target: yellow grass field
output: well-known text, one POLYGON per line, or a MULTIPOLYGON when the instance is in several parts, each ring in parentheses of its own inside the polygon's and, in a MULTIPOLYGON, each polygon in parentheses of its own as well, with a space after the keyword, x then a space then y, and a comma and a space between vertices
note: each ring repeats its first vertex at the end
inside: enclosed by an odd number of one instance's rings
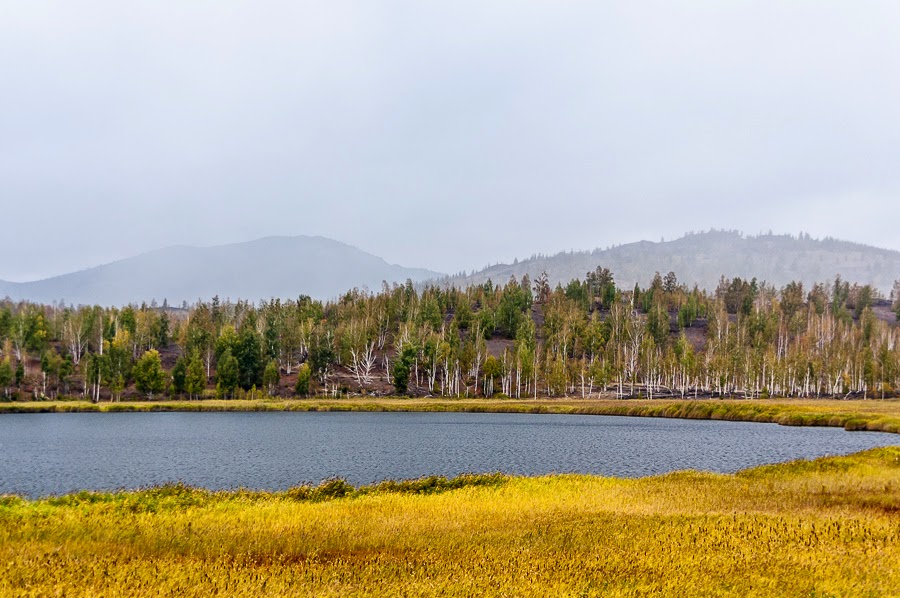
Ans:
POLYGON ((900 447, 887 447, 847 456, 761 467, 730 475, 684 472, 633 480, 571 475, 528 478, 477 476, 444 486, 399 484, 352 491, 341 484, 274 494, 241 492, 215 493, 174 486, 132 493, 84 494, 29 502, 12 496, 0 500, 0 595, 21 596, 472 596, 882 596, 900 596, 900 447))

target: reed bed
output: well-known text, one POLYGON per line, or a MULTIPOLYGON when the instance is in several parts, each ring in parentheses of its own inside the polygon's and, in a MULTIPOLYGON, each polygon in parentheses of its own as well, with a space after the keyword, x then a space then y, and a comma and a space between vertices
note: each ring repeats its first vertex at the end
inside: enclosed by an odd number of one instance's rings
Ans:
POLYGON ((897 596, 900 589, 900 447, 887 447, 850 455, 755 468, 730 475, 686 471, 635 480, 572 475, 523 478, 488 475, 447 480, 439 477, 356 489, 340 481, 278 493, 205 491, 176 485, 133 492, 77 494, 31 501, 15 497, 0 498, 0 595, 31 596, 285 596, 641 596, 897 596))

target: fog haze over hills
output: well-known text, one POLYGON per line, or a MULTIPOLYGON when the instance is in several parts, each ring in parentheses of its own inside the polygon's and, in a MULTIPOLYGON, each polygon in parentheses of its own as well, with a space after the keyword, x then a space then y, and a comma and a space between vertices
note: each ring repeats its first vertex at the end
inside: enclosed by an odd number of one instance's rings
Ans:
MULTIPOLYGON (((269 237, 250 242, 208 247, 174 246, 57 277, 26 283, 0 282, 0 296, 49 303, 118 305, 166 300, 173 306, 218 297, 256 301, 273 298, 293 299, 302 294, 325 300, 335 298, 355 287, 378 291, 383 283, 426 282, 463 287, 491 280, 498 285, 527 274, 533 279, 546 270, 552 285, 582 278, 597 266, 611 269, 618 287, 647 286, 655 273, 675 272, 680 283, 712 290, 722 277, 755 278, 780 288, 791 281, 802 281, 808 289, 815 282, 831 282, 837 274, 850 283, 871 284, 887 295, 900 274, 900 252, 840 240, 778 235, 745 236, 735 231, 709 231, 666 242, 643 241, 602 249, 537 256, 510 264, 500 264, 466 275, 447 276, 430 270, 389 264, 379 257, 343 243, 321 237, 269 237)), ((416 254, 411 251, 409 262, 415 262, 416 254)))
POLYGON ((830 282, 839 274, 846 281, 873 285, 887 295, 896 279, 900 279, 900 252, 835 239, 815 240, 804 234, 797 238, 787 235, 746 236, 734 231, 711 231, 687 235, 674 241, 658 242, 643 241, 592 251, 559 253, 551 256, 537 256, 511 264, 498 264, 466 276, 453 276, 442 283, 463 286, 482 283, 489 279, 496 283, 505 283, 511 275, 520 278, 526 273, 533 279, 545 270, 552 285, 583 278, 587 272, 601 266, 612 270, 618 286, 628 288, 637 283, 645 287, 657 271, 664 275, 670 271, 675 272, 680 282, 711 290, 715 289, 721 276, 760 280, 780 288, 791 281, 802 281, 807 288, 817 282, 830 282))
POLYGON ((354 287, 367 287, 374 290, 380 289, 382 281, 403 282, 408 278, 417 281, 437 276, 437 272, 394 265, 349 245, 321 237, 269 237, 250 242, 208 247, 174 246, 77 272, 33 282, 19 283, 0 282, 0 296, 46 303, 62 300, 67 304, 88 304, 117 305, 166 300, 174 306, 214 297, 257 301, 274 297, 296 299, 301 293, 320 299, 334 298, 354 287))
POLYGON ((46 0, 3 3, 0 21, 0 115, 0 191, 4 246, 15 256, 0 262, 0 280, 32 281, 175 245, 214 245, 275 235, 308 234, 349 241, 392 263, 412 264, 447 273, 532 255, 676 237, 689 230, 802 231, 900 250, 900 168, 900 68, 900 1, 796 2, 529 0, 402 2, 279 0, 180 3, 46 0))

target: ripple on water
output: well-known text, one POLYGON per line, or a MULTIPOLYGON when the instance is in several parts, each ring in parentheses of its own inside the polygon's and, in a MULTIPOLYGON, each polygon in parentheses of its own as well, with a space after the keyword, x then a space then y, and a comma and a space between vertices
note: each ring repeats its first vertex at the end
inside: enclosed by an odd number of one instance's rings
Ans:
POLYGON ((0 493, 13 492, 29 496, 67 493, 81 489, 106 490, 143 487, 177 480, 212 489, 243 487, 278 490, 339 475, 354 484, 433 475, 452 476, 469 472, 502 472, 522 475, 573 472, 632 477, 689 469, 729 472, 766 463, 854 452, 874 447, 898 444, 897 435, 869 432, 850 433, 838 428, 783 427, 775 424, 603 416, 522 414, 416 413, 188 413, 36 414, 0 416, 0 493))

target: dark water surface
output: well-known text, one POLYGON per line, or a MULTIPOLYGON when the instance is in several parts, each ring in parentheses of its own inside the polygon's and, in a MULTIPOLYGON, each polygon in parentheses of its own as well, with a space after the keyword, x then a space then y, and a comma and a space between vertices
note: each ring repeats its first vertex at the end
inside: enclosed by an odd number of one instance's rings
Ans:
POLYGON ((177 480, 212 489, 244 487, 274 491, 339 475, 355 485, 389 479, 403 479, 435 474, 451 476, 467 472, 493 472, 534 475, 556 472, 574 472, 633 477, 684 469, 730 472, 756 465, 851 452, 900 443, 898 435, 869 432, 847 432, 838 428, 783 427, 776 424, 574 415, 433 413, 175 413, 25 414, 0 416, 0 493, 15 493, 33 497, 77 491, 135 488, 177 480))

